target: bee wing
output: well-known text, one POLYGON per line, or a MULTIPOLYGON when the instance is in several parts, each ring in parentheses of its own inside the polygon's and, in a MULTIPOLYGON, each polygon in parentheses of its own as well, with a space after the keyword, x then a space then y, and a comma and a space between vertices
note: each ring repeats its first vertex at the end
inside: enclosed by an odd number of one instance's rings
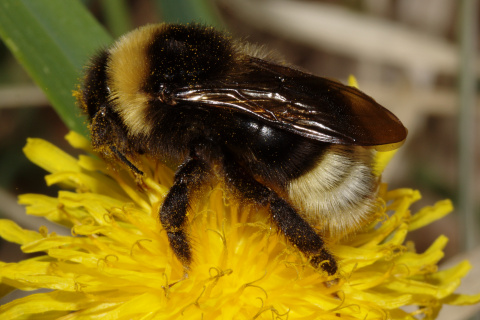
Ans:
POLYGON ((243 114, 247 114, 278 127, 315 140, 338 144, 369 146, 384 146, 383 150, 394 149, 400 146, 406 138, 407 132, 405 128, 396 116, 356 88, 347 86, 335 81, 315 76, 290 68, 274 64, 255 58, 251 58, 246 69, 210 84, 202 84, 176 91, 174 95, 177 102, 194 103, 200 106, 229 109, 243 114))

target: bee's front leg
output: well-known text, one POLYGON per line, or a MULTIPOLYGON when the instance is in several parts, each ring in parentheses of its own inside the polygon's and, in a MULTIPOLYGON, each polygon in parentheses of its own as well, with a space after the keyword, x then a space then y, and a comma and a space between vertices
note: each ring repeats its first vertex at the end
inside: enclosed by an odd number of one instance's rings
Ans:
POLYGON ((122 153, 114 146, 112 145, 109 147, 112 153, 122 162, 134 173, 136 177, 139 176, 143 176, 143 172, 139 169, 122 153))

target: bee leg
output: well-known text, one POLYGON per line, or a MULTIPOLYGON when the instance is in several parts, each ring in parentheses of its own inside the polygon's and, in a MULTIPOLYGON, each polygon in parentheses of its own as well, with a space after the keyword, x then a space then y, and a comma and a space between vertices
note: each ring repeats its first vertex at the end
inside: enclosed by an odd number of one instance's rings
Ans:
POLYGON ((115 146, 111 145, 110 147, 110 151, 117 157, 117 159, 124 163, 131 171, 133 173, 137 186, 141 191, 148 190, 147 186, 143 180, 144 173, 133 164, 123 153, 118 150, 115 146))
POLYGON ((187 269, 192 259, 191 250, 187 234, 184 226, 187 219, 187 212, 190 202, 194 196, 194 193, 203 185, 208 174, 207 166, 205 162, 197 158, 188 158, 179 168, 176 173, 174 178, 174 182, 163 202, 159 215, 163 228, 166 230, 170 246, 176 256, 187 269))
POLYGON ((315 231, 297 212, 291 205, 274 191, 262 184, 246 173, 232 162, 227 160, 224 164, 224 168, 227 182, 235 189, 239 191, 246 199, 263 206, 269 205, 272 219, 288 240, 291 243, 310 258, 310 263, 316 268, 320 267, 330 275, 336 274, 337 268, 337 264, 335 259, 331 253, 325 248, 323 239, 315 231))
POLYGON ((270 190, 271 194, 267 196, 270 204, 270 210, 274 221, 289 241, 305 254, 310 257, 310 263, 316 268, 320 267, 331 275, 335 274, 337 270, 337 265, 334 257, 325 247, 322 238, 315 231, 296 211, 290 204, 274 192, 270 190))
POLYGON ((131 171, 136 175, 138 175, 142 176, 143 174, 143 172, 136 167, 133 163, 126 158, 126 156, 119 151, 118 150, 115 146, 111 145, 110 148, 111 151, 116 155, 118 159, 128 166, 131 171))

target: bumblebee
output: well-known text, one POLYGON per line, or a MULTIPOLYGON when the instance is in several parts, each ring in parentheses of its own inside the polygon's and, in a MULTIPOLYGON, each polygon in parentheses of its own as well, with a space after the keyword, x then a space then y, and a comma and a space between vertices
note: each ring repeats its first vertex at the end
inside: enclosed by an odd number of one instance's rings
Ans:
POLYGON ((324 243, 326 235, 342 234, 356 229, 370 218, 375 202, 378 178, 373 172, 374 155, 378 148, 395 149, 405 140, 407 132, 401 122, 390 112, 361 91, 338 82, 303 72, 276 59, 262 48, 236 40, 212 28, 196 24, 156 24, 142 27, 123 36, 117 42, 94 57, 88 67, 78 99, 81 107, 88 116, 93 148, 107 160, 121 162, 138 177, 144 174, 136 163, 139 153, 177 166, 173 185, 164 200, 159 213, 159 219, 166 233, 173 252, 186 268, 192 263, 192 249, 186 229, 188 208, 204 187, 220 177, 229 191, 240 200, 268 208, 272 222, 290 243, 306 255, 312 265, 331 274, 337 273, 337 262, 324 243))

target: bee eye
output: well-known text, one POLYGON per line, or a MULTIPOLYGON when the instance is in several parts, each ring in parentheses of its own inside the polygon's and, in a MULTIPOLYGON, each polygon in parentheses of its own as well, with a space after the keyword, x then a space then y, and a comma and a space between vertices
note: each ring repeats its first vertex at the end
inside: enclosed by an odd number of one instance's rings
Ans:
POLYGON ((105 117, 107 113, 106 110, 106 106, 101 106, 101 107, 97 113, 99 115, 103 117, 105 117))

